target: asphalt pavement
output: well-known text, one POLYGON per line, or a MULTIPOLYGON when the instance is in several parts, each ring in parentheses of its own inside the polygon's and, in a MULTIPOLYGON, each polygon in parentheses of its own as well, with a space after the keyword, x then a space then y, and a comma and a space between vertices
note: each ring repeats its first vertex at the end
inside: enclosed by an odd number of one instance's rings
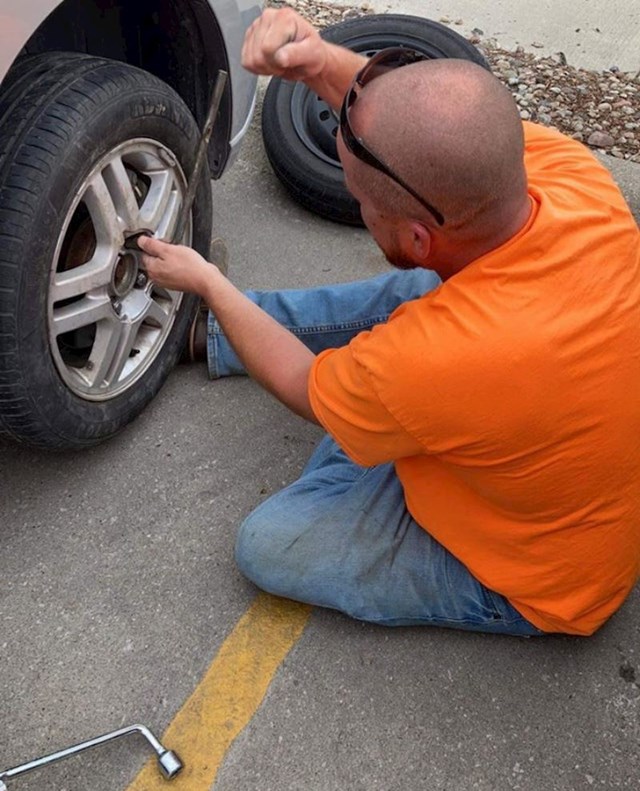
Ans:
MULTIPOLYGON (((0 770, 99 733, 140 720, 161 734, 196 685, 257 592, 234 568, 233 549, 235 527, 260 501, 296 477, 322 433, 289 413, 246 378, 208 382, 203 366, 179 367, 155 401, 134 424, 112 441, 83 453, 50 454, 0 443, 0 715, 0 770)), ((635 789, 640 788, 640 587, 617 614, 590 640, 557 636, 534 640, 460 633, 441 629, 385 629, 358 623, 328 611, 314 611, 303 634, 275 676, 262 706, 228 751, 214 787, 218 791, 472 791, 573 791, 579 789, 635 789)), ((323 221, 295 205, 276 181, 265 158, 256 122, 233 170, 214 189, 216 230, 228 241, 231 279, 243 288, 295 287, 363 278, 385 271, 387 264, 364 232, 323 221)), ((146 756, 139 744, 122 743, 12 782, 8 791, 124 791, 146 756)), ((640 221, 640 166, 606 158, 636 214, 640 221)))

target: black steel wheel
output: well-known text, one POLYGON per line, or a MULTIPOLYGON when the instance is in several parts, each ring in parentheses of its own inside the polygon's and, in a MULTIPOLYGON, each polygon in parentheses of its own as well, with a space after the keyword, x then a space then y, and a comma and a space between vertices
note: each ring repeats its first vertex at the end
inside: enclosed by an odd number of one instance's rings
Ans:
MULTIPOLYGON (((306 208, 332 220, 353 225, 362 225, 358 204, 346 189, 336 147, 338 117, 331 107, 303 84, 272 78, 266 92, 262 112, 262 133, 267 155, 275 173, 294 198, 306 208)), ((429 58, 452 58, 467 59, 489 69, 487 62, 476 48, 459 34, 436 22, 416 16, 392 14, 379 14, 348 20, 328 28, 321 33, 325 39, 370 57, 383 48, 403 45, 416 49, 429 58)))

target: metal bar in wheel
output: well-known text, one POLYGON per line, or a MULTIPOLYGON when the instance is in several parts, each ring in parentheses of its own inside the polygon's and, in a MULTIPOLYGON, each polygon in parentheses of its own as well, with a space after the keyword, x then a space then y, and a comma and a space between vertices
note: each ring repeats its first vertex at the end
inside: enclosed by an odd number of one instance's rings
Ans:
POLYGON ((193 171, 191 175, 176 227, 173 239, 175 243, 180 243, 184 235, 194 201, 197 189, 214 125, 228 77, 227 71, 219 70, 214 87, 211 101, 196 154, 193 171))

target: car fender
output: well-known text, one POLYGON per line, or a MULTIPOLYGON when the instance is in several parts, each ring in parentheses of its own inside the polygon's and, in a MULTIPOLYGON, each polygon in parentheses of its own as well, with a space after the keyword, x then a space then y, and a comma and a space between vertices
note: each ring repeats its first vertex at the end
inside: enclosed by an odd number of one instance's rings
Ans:
MULTIPOLYGON (((233 92, 230 137, 231 160, 251 118, 255 104, 256 78, 241 67, 240 57, 245 30, 261 12, 262 0, 206 0, 215 16, 225 47, 233 92)), ((58 0, 3 0, 0 12, 0 83, 23 48, 37 29, 55 9, 64 4, 58 0)), ((195 6, 202 5, 198 0, 190 0, 195 6)), ((158 0, 158 6, 169 0, 158 0)))

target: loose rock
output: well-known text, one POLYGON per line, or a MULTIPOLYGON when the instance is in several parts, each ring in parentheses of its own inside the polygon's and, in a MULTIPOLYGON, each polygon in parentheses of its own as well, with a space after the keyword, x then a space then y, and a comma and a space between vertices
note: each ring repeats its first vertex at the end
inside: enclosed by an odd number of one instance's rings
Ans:
POLYGON ((555 128, 594 148, 602 149, 619 158, 640 162, 640 74, 627 74, 620 71, 601 71, 578 69, 558 60, 557 56, 542 57, 526 52, 519 46, 514 52, 501 48, 495 42, 485 40, 477 46, 489 63, 494 73, 514 94, 517 100, 524 93, 528 102, 526 109, 533 121, 555 128))
POLYGON ((611 148, 615 142, 614 138, 610 135, 601 131, 594 131, 589 137, 587 141, 588 145, 599 148, 611 148))

